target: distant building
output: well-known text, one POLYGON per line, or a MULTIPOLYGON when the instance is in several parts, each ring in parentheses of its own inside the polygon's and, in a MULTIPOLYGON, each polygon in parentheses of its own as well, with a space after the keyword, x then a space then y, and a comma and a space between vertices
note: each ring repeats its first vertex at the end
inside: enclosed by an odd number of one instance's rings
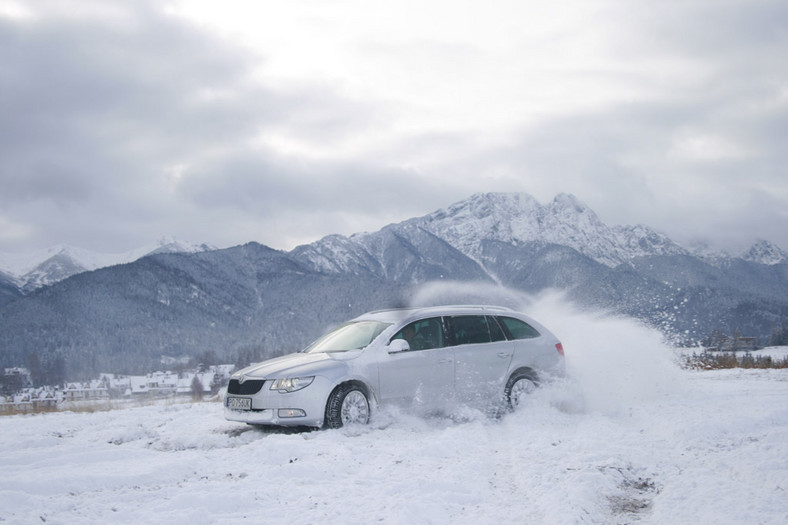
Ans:
POLYGON ((62 392, 57 390, 47 387, 40 390, 33 398, 33 404, 35 409, 40 410, 53 410, 58 407, 59 403, 63 401, 62 392))
POLYGON ((24 412, 36 410, 52 410, 57 409, 60 403, 65 399, 62 391, 56 388, 50 387, 41 387, 39 388, 26 388, 12 395, 0 396, 0 412, 24 412))
POLYGON ((747 352, 759 349, 758 341, 756 337, 742 336, 737 337, 724 337, 714 341, 717 345, 706 348, 707 351, 712 351, 733 352, 742 351, 747 352))
POLYGON ((12 367, 10 368, 4 368, 3 375, 8 376, 20 376, 25 377, 29 382, 30 378, 30 373, 27 368, 19 367, 12 367))
POLYGON ((230 364, 210 366, 205 372, 184 372, 160 371, 141 376, 130 376, 102 373, 98 379, 81 382, 68 382, 61 388, 48 386, 35 388, 30 387, 30 375, 26 368, 8 368, 3 370, 4 378, 9 378, 14 385, 25 385, 0 395, 0 412, 11 413, 39 410, 56 410, 62 402, 76 403, 84 401, 97 401, 120 397, 128 397, 145 395, 158 396, 194 395, 195 377, 202 388, 202 394, 217 393, 221 386, 226 385, 235 367, 230 364))
POLYGON ((187 356, 174 357, 165 355, 162 355, 160 361, 163 366, 178 366, 176 365, 184 366, 188 365, 191 361, 191 357, 187 356))
POLYGON ((109 399, 109 391, 105 382, 99 379, 86 382, 75 382, 66 384, 64 390, 64 396, 66 401, 92 400, 109 399))
POLYGON ((17 367, 3 368, 3 382, 7 384, 16 384, 20 385, 19 388, 26 388, 32 386, 32 381, 30 372, 27 368, 17 367))

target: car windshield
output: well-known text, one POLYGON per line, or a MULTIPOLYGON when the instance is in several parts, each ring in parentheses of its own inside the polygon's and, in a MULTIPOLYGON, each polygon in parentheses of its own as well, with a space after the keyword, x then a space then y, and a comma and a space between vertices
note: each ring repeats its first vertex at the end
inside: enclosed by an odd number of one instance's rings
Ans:
POLYGON ((342 325, 318 339, 306 348, 304 352, 308 353, 329 352, 340 352, 365 348, 384 330, 391 324, 377 321, 358 321, 342 325))

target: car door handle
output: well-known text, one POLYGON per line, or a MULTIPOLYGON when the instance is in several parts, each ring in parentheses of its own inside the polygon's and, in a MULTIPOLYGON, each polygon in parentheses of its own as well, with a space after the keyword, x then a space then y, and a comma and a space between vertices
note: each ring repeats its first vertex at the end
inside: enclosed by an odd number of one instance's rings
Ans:
POLYGON ((441 358, 443 359, 439 359, 438 362, 440 364, 445 364, 452 363, 453 361, 453 359, 449 358, 441 358))
POLYGON ((497 353, 497 356, 501 358, 506 358, 511 357, 512 353, 508 352, 501 352, 497 353))

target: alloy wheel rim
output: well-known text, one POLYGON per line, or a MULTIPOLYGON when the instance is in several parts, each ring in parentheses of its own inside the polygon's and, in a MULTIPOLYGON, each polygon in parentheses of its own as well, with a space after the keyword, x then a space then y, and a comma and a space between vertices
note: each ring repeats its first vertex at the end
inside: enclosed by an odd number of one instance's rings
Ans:
POLYGON ((536 386, 531 379, 523 378, 516 381, 512 386, 510 393, 510 398, 512 406, 516 408, 520 405, 524 398, 535 390, 536 386))
POLYGON ((366 397, 359 390, 354 390, 347 394, 342 403, 341 414, 343 424, 366 423, 369 417, 369 406, 366 397))

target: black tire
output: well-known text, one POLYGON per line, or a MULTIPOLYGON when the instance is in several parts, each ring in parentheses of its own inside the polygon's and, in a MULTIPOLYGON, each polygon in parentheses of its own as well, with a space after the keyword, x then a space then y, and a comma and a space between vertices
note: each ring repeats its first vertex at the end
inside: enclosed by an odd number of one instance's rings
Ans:
POLYGON ((339 428, 347 424, 368 424, 370 417, 370 407, 369 398, 366 389, 361 385, 353 383, 347 383, 337 386, 329 397, 326 405, 325 424, 326 428, 339 428))
POLYGON ((514 411, 522 402, 523 398, 535 390, 538 386, 538 382, 534 374, 526 372, 516 372, 508 379, 504 392, 504 399, 506 406, 510 411, 514 411))

